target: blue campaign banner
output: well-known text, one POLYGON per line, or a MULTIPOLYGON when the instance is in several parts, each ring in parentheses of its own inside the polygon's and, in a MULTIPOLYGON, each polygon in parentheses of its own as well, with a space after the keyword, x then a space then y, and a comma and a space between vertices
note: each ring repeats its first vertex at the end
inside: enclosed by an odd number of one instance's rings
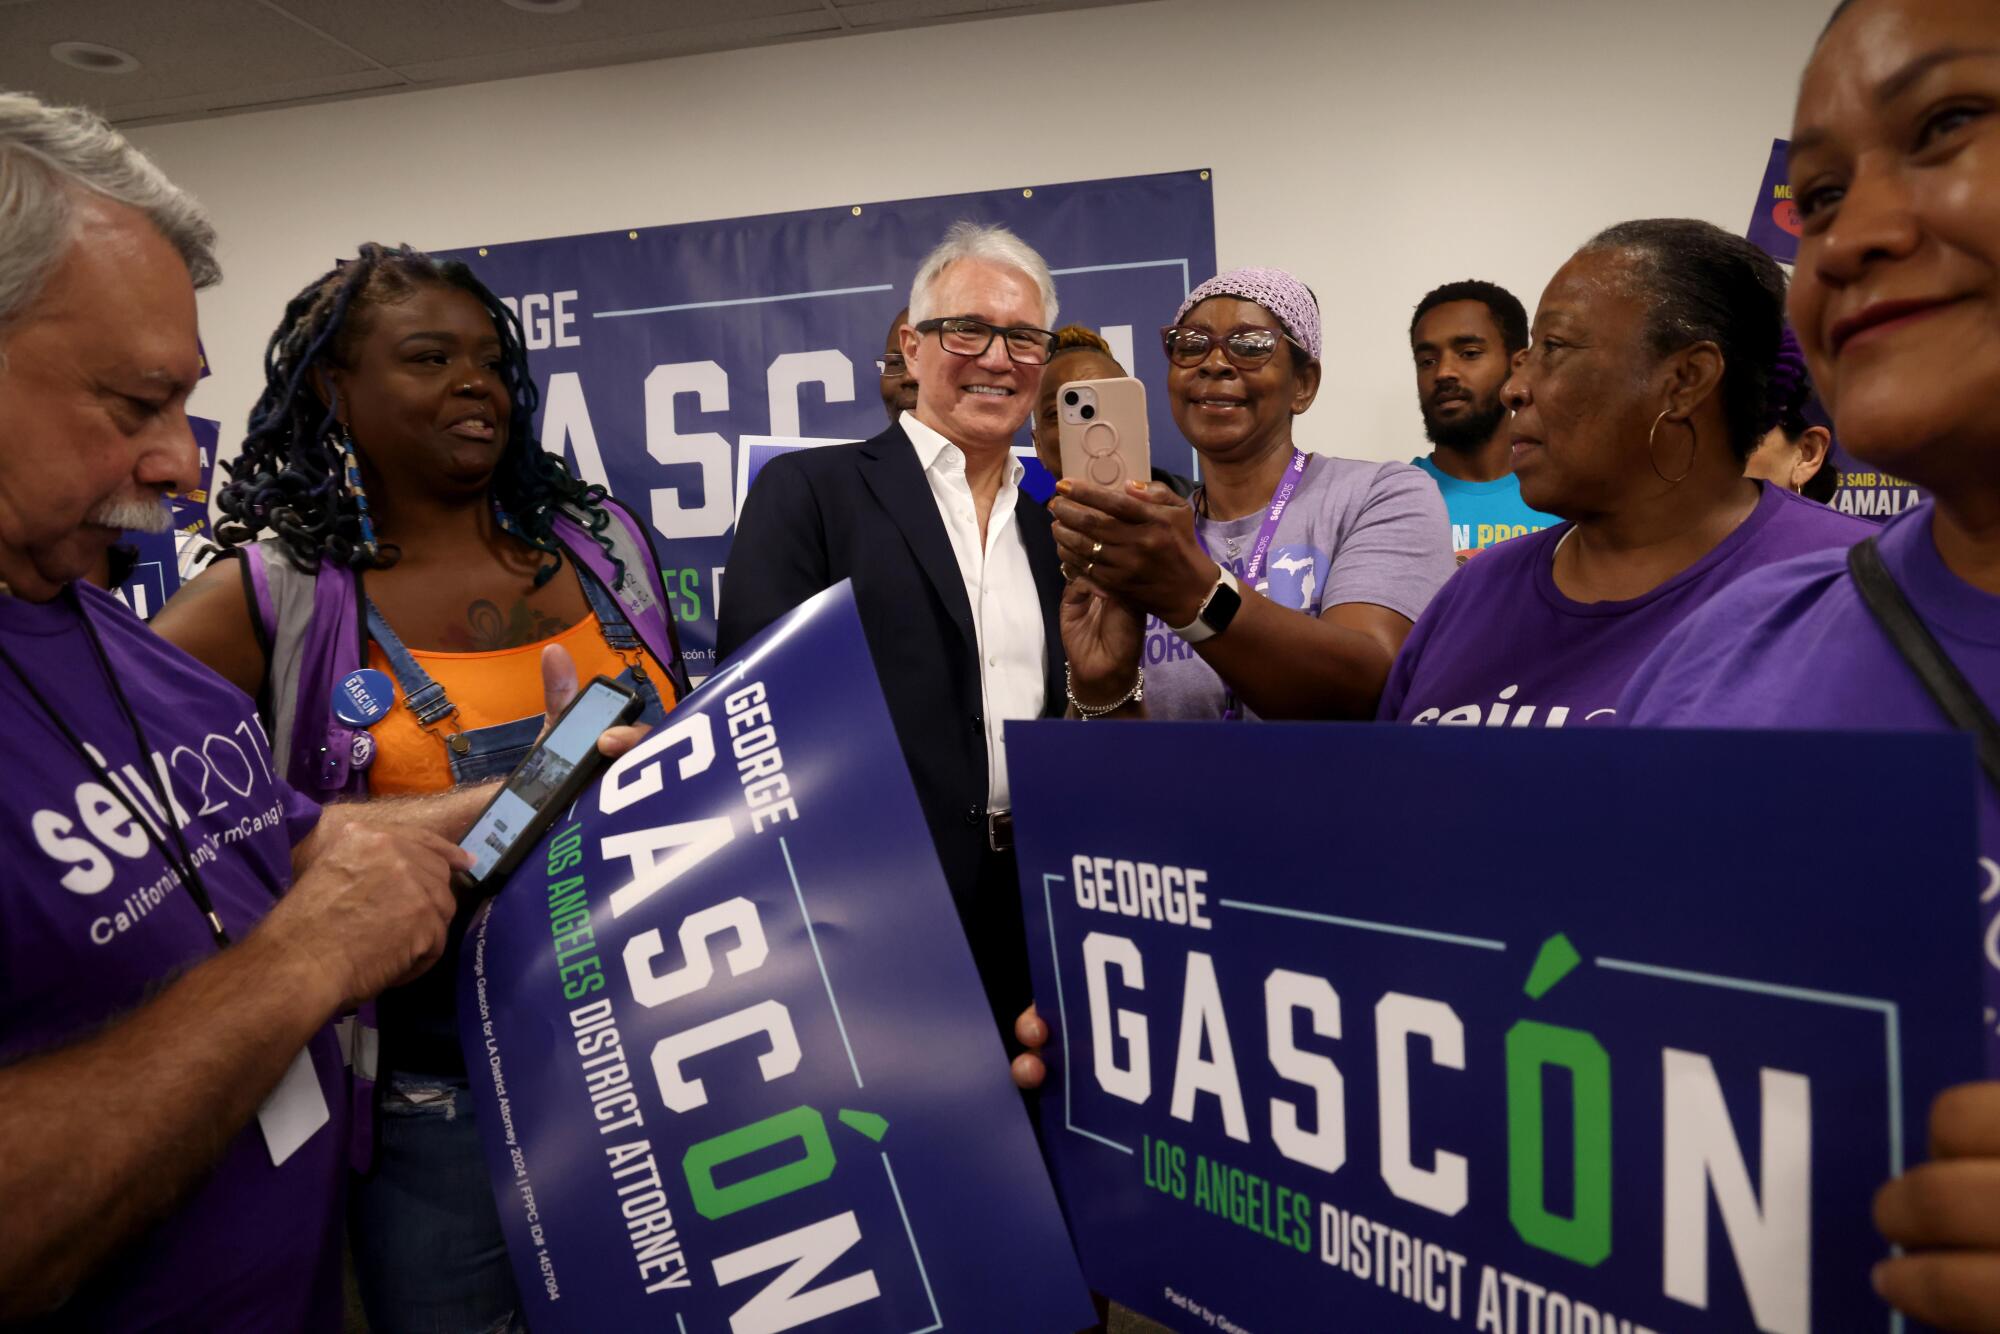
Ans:
MULTIPOLYGON (((142 619, 150 619, 200 566, 196 560, 209 549, 208 503, 216 461, 220 423, 190 415, 189 424, 198 446, 198 484, 192 491, 170 494, 167 504, 172 514, 172 528, 164 533, 126 532, 120 542, 132 551, 131 567, 112 592, 142 619)), ((204 352, 201 375, 209 374, 204 352)))
POLYGON ((1156 334, 1191 288, 1214 272, 1213 194, 1207 170, 1158 175, 1028 187, 469 248, 445 253, 464 260, 520 315, 543 400, 538 423, 541 441, 653 524, 690 671, 698 678, 713 670, 715 610, 735 519, 742 437, 868 438, 887 426, 876 363, 922 257, 960 218, 1008 225, 1038 249, 1056 272, 1061 320, 1100 328, 1130 372, 1147 381, 1155 463, 1192 475, 1193 452, 1171 429, 1164 389, 1167 365, 1156 334))
POLYGON ((1177 1329, 1640 1334, 1644 1331, 1898 1331, 1904 1326, 1870 1290, 1869 1268, 1888 1252, 1869 1214, 1876 1187, 1925 1155, 1927 1102, 1947 1085, 1981 1076, 1980 943, 1973 866, 1975 771, 1965 737, 1883 734, 1461 731, 1359 727, 1011 724, 1007 742, 1037 995, 1056 1057, 1040 1113, 1059 1186, 1091 1286, 1177 1329), (1868 818, 1838 827, 1771 818, 1786 793, 1867 794, 1868 818), (1207 787, 1206 818, 1159 820, 1197 782, 1207 787), (1467 793, 1439 778, 1471 771, 1499 779, 1467 793))
POLYGON ((1092 1316, 1052 1190, 902 759, 846 582, 799 606, 751 642, 561 817, 468 930, 459 974, 461 1037, 479 1101, 482 1138, 528 1324, 538 1332, 654 1329, 680 1334, 770 1334, 803 1326, 830 1334, 1000 1330, 1067 1334, 1092 1316))

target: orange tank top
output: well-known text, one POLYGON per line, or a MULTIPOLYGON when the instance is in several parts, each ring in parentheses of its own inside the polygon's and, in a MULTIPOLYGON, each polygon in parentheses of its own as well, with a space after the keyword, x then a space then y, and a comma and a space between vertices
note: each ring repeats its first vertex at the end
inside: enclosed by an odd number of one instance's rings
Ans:
MULTIPOLYGON (((594 614, 588 614, 569 629, 537 643, 509 649, 463 653, 410 649, 410 655, 445 691, 458 710, 453 721, 466 730, 506 723, 545 712, 540 666, 541 650, 551 644, 563 644, 575 661, 579 682, 600 675, 616 678, 627 665, 606 641, 594 614)), ((397 706, 371 729, 377 750, 367 776, 371 796, 416 795, 445 791, 454 786, 443 741, 424 730, 402 700, 399 686, 397 706)), ((673 680, 642 646, 642 665, 666 708, 675 704, 673 680)), ((395 678, 382 648, 371 639, 368 646, 369 665, 395 678)))

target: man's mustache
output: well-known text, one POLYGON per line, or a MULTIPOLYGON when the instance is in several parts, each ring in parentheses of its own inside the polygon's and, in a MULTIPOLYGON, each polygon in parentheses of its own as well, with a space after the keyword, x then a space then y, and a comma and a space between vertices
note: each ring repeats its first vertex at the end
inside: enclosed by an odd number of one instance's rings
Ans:
POLYGON ((165 533, 173 527, 173 516, 164 494, 156 494, 150 497, 121 496, 105 501, 89 514, 87 521, 107 528, 152 533, 165 533))

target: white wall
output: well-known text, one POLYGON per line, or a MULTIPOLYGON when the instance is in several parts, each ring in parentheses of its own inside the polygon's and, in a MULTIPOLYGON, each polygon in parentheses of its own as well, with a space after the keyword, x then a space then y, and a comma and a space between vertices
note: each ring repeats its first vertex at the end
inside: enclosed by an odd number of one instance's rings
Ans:
POLYGON ((1415 300, 1439 281, 1481 276, 1510 286, 1530 308, 1553 269, 1598 226, 1630 217, 1689 214, 1742 229, 1773 137, 1787 134, 1796 77, 1831 0, 1166 0, 1162 2, 845 38, 145 128, 132 136, 214 211, 227 279, 200 304, 214 374, 194 404, 236 436, 261 384, 261 347, 290 293, 365 238, 438 248, 1127 174, 1212 167, 1219 264, 1267 263, 1294 270, 1319 293, 1327 315, 1327 388, 1299 433, 1315 449, 1384 459, 1424 452, 1404 331, 1415 300))

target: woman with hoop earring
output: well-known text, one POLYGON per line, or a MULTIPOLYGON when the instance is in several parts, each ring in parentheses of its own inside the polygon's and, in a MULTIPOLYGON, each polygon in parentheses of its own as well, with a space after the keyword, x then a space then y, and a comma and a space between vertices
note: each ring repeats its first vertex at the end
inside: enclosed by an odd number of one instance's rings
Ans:
POLYGON ((1458 570, 1417 622, 1390 675, 1378 717, 1417 724, 1564 726, 1613 722, 1620 693, 1639 665, 1670 630, 1740 575, 1792 556, 1854 544, 1874 526, 1743 475, 1744 461, 1773 423, 1767 397, 1782 338, 1785 277, 1778 265, 1754 245, 1703 221, 1660 219, 1621 223, 1594 237, 1559 270, 1542 295, 1528 346, 1503 391, 1514 431, 1512 458, 1524 503, 1568 522, 1500 544, 1458 570))

